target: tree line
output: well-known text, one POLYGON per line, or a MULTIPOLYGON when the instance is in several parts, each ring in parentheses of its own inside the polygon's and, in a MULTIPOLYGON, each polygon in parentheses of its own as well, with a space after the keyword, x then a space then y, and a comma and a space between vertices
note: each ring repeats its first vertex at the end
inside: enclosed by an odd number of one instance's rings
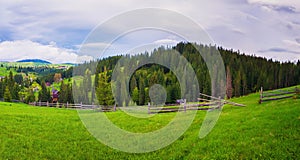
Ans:
MULTIPOLYGON (((243 96, 258 91, 262 87, 267 90, 287 87, 300 84, 300 59, 296 62, 281 62, 252 55, 246 55, 231 49, 226 49, 216 46, 187 43, 182 42, 171 48, 167 48, 161 47, 156 49, 151 53, 145 53, 131 56, 127 55, 110 57, 93 62, 84 64, 85 67, 92 66, 98 66, 94 69, 96 74, 94 86, 99 86, 102 82, 98 75, 105 73, 110 77, 112 72, 118 61, 122 58, 132 66, 128 66, 121 72, 126 72, 126 70, 130 70, 136 66, 138 61, 150 59, 157 54, 161 56, 172 56, 170 53, 175 50, 187 59, 195 71, 199 85, 199 92, 206 94, 211 94, 211 81, 208 69, 199 52, 214 54, 219 52, 224 62, 226 75, 226 94, 227 98, 243 96)), ((131 102, 124 99, 116 99, 118 105, 127 105, 130 103, 134 103, 140 105, 145 105, 150 101, 149 96, 149 89, 154 84, 160 84, 165 87, 167 94, 167 98, 166 103, 173 103, 184 94, 191 99, 195 99, 198 95, 193 89, 192 85, 187 89, 189 93, 181 93, 180 86, 178 79, 173 72, 165 66, 154 64, 148 64, 137 69, 130 77, 129 83, 124 79, 129 85, 129 93, 132 100, 131 102)), ((122 94, 123 90, 126 90, 126 86, 116 83, 116 93, 122 94)), ((98 97, 103 97, 103 94, 96 92, 98 97)), ((110 87, 108 84, 107 86, 95 87, 96 88, 110 87)), ((188 78, 191 76, 187 75, 183 78, 188 78)), ((177 64, 181 62, 179 62, 169 62, 177 64)), ((118 73, 122 75, 126 73, 118 73)), ((110 82, 109 77, 107 82, 110 82)))
POLYGON ((54 87, 52 83, 41 80, 38 78, 35 79, 27 77, 27 75, 25 79, 22 74, 19 73, 14 75, 10 70, 8 77, 6 76, 0 80, 0 98, 7 102, 17 101, 21 101, 26 103, 38 101, 47 102, 52 102, 52 93, 53 89, 58 90, 59 92, 59 97, 58 102, 63 103, 73 103, 72 83, 71 79, 64 81, 61 73, 56 73, 52 76, 52 82, 58 87, 54 87), (52 85, 53 86, 47 86, 52 85))

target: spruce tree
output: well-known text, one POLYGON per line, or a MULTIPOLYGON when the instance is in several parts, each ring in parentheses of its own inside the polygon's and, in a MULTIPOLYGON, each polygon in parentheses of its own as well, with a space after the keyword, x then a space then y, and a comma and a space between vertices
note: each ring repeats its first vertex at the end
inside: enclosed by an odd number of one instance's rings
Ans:
POLYGON ((227 70, 226 81, 226 95, 229 100, 232 96, 232 92, 233 88, 232 87, 232 79, 230 70, 229 66, 227 66, 227 70))
POLYGON ((39 101, 46 102, 52 101, 51 100, 51 96, 49 91, 48 90, 44 81, 42 81, 41 84, 41 91, 39 93, 39 101))
POLYGON ((109 106, 114 104, 114 100, 111 89, 111 83, 109 81, 109 77, 108 73, 105 68, 104 72, 100 73, 99 75, 99 79, 98 86, 96 90, 97 98, 100 105, 109 106))
POLYGON ((139 100, 139 91, 137 87, 135 87, 132 94, 132 99, 136 104, 139 100))
POLYGON ((5 87, 3 82, 2 81, 1 79, 0 81, 0 98, 3 98, 4 94, 5 87))
POLYGON ((6 86, 4 94, 4 101, 7 102, 12 102, 12 97, 8 86, 6 86))
POLYGON ((144 81, 141 77, 140 79, 139 84, 139 103, 137 104, 142 105, 146 104, 145 103, 145 90, 144 81))

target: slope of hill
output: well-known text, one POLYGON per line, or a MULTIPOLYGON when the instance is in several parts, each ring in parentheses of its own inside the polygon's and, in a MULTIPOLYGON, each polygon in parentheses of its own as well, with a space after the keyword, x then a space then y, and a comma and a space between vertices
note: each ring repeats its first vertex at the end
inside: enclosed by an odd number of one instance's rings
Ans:
MULTIPOLYGON (((269 102, 258 105, 259 93, 231 100, 248 105, 245 107, 241 107, 225 106, 217 123, 210 134, 202 139, 198 139, 199 129, 206 112, 199 111, 193 123, 186 133, 180 137, 177 141, 163 149, 153 152, 141 154, 131 154, 122 152, 112 149, 97 141, 85 128, 75 110, 49 108, 33 107, 21 104, 0 103, 0 159, 104 159, 102 158, 111 159, 299 159, 300 119, 300 99, 288 99, 269 102)), ((124 129, 135 132, 143 132, 152 131, 167 125, 174 116, 175 113, 163 114, 157 115, 150 119, 140 119, 129 116, 120 111, 116 112, 106 113, 115 124, 124 129)))

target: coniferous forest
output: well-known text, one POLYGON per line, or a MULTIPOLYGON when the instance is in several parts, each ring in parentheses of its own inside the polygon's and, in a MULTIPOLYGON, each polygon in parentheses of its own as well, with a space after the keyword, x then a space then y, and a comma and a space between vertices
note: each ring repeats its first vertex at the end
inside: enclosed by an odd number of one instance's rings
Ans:
MULTIPOLYGON (((171 48, 167 48, 161 47, 156 49, 151 53, 146 53, 135 55, 126 55, 125 57, 130 61, 134 62, 138 59, 147 59, 156 54, 167 55, 174 49, 184 56, 192 66, 196 74, 199 84, 199 92, 207 94, 211 94, 211 82, 209 73, 206 65, 198 51, 206 53, 214 53, 219 52, 223 59, 226 71, 226 92, 227 98, 236 97, 259 91, 262 86, 264 90, 268 90, 292 86, 300 83, 300 61, 296 62, 281 62, 252 55, 247 55, 231 49, 225 49, 221 47, 186 43, 182 42, 171 48)), ((166 67, 156 64, 147 64, 137 69, 130 77, 129 88, 131 98, 136 104, 141 105, 147 104, 150 101, 149 96, 149 88, 154 84, 161 84, 166 89, 167 95, 166 103, 175 103, 176 99, 181 97, 179 82, 175 75, 166 67)), ((102 59, 96 62, 87 63, 83 64, 77 68, 77 74, 85 73, 84 69, 88 68, 96 73, 95 82, 95 86, 98 86, 101 81, 99 78, 99 73, 106 72, 110 78, 113 70, 118 60, 123 56, 115 56, 102 59), (93 66, 98 66, 95 68, 91 67, 93 66)), ((127 105, 132 102, 119 100, 118 105, 127 105)), ((194 99, 200 96, 192 91, 191 92, 190 98, 194 99)), ((176 64, 179 62, 171 62, 176 64)), ((121 92, 121 89, 116 92, 121 92)), ((135 63, 131 63, 130 64, 135 65, 135 63)))

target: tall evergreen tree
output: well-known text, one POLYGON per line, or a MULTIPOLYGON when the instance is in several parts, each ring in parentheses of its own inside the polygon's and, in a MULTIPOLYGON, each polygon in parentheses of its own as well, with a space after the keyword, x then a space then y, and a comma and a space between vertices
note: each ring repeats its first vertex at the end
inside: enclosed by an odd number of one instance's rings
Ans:
POLYGON ((233 91, 232 84, 232 79, 230 69, 228 65, 227 67, 226 82, 226 95, 229 100, 232 96, 232 89, 233 91))
POLYGON ((5 89, 4 83, 1 79, 0 81, 0 98, 3 98, 5 89))
POLYGON ((4 94, 4 101, 7 102, 12 102, 12 97, 8 86, 6 86, 4 94))
POLYGON ((139 80, 139 103, 137 104, 142 105, 146 104, 145 103, 145 90, 144 81, 141 77, 139 80))
POLYGON ((135 87, 132 94, 132 100, 136 103, 140 102, 139 101, 139 91, 137 87, 135 87))
POLYGON ((39 93, 39 101, 46 102, 50 102, 51 101, 51 97, 50 93, 47 88, 46 85, 46 84, 43 80, 41 83, 41 91, 39 93))
POLYGON ((236 77, 234 81, 235 83, 234 82, 235 86, 234 84, 235 88, 234 86, 235 96, 239 97, 241 92, 240 93, 241 89, 241 75, 240 71, 238 71, 236 77))
POLYGON ((59 102, 62 103, 67 103, 68 101, 68 85, 67 83, 66 85, 64 81, 61 81, 61 83, 59 95, 59 102))
POLYGON ((109 106, 114 104, 114 100, 111 89, 111 85, 109 81, 109 77, 108 73, 105 68, 104 72, 100 73, 99 78, 98 86, 96 91, 97 95, 97 98, 100 105, 109 106))

